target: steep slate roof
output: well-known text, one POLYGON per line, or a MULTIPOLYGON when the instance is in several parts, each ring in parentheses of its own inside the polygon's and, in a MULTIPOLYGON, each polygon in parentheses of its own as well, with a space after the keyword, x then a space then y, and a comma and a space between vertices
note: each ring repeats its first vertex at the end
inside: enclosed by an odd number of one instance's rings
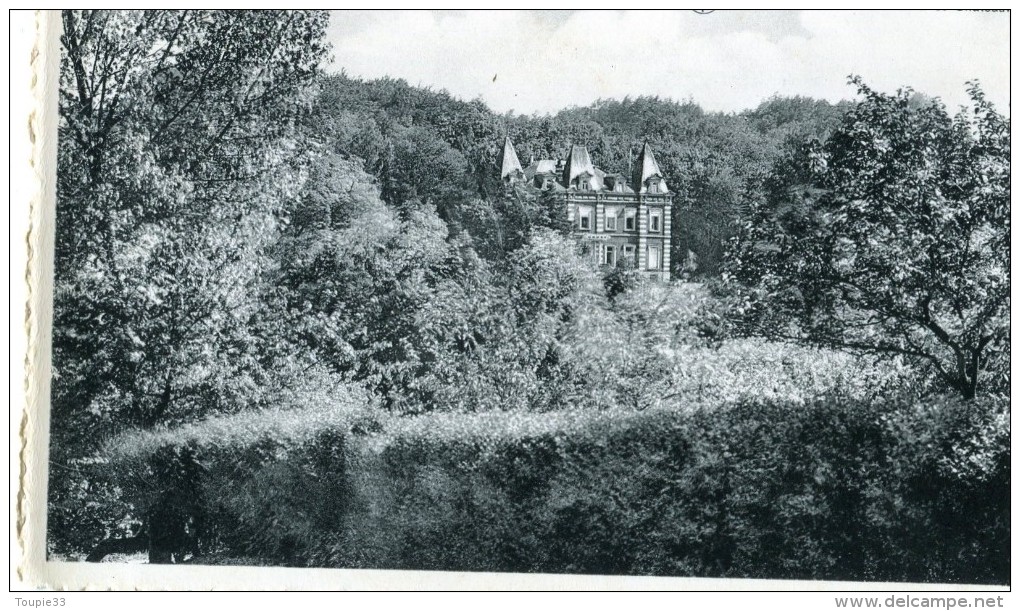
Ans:
POLYGON ((557 162, 554 160, 541 160, 537 161, 533 161, 524 171, 526 178, 530 181, 536 174, 547 173, 555 173, 557 162))
POLYGON ((593 177, 591 183, 592 190, 600 190, 604 187, 601 183, 601 177, 597 174, 586 147, 579 145, 573 145, 567 158, 565 164, 563 178, 563 186, 570 188, 571 182, 581 174, 586 172, 593 177))
POLYGON ((516 171, 524 172, 509 136, 506 136, 503 149, 501 156, 501 171, 500 178, 504 179, 510 174, 516 171))
POLYGON ((603 191, 607 189, 606 178, 615 178, 617 183, 624 183, 622 194, 648 193, 647 179, 654 177, 658 178, 660 187, 659 193, 670 193, 650 146, 646 142, 642 147, 637 164, 633 167, 632 180, 628 185, 622 173, 606 172, 594 166, 590 154, 584 145, 572 145, 565 161, 559 161, 550 159, 532 160, 526 168, 522 168, 518 156, 510 138, 506 136, 500 158, 502 180, 514 172, 522 172, 529 184, 538 175, 545 175, 557 177, 548 188, 554 192, 578 191, 571 183, 582 173, 590 176, 590 186, 592 191, 603 191))
POLYGON ((640 193, 647 193, 647 187, 645 182, 649 177, 658 176, 660 179, 661 193, 669 191, 660 169, 655 159, 650 146, 646 142, 642 148, 638 162, 635 166, 632 183, 633 187, 640 193))
POLYGON ((634 192, 627 184, 624 174, 615 172, 604 173, 603 182, 607 190, 612 190, 605 179, 610 178, 614 179, 615 185, 622 185, 622 193, 633 194, 634 192))

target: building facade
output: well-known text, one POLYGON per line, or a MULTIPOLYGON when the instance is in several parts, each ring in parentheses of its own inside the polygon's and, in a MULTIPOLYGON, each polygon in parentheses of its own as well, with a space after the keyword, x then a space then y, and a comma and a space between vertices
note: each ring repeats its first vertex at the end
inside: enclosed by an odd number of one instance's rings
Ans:
POLYGON ((672 195, 649 146, 645 144, 633 167, 630 180, 623 174, 605 172, 594 165, 585 146, 572 146, 566 160, 538 160, 523 168, 511 140, 506 137, 500 161, 502 181, 507 185, 522 184, 553 196, 562 202, 581 252, 605 266, 617 266, 627 259, 633 268, 656 280, 668 281, 670 274, 670 249, 672 225, 672 195))

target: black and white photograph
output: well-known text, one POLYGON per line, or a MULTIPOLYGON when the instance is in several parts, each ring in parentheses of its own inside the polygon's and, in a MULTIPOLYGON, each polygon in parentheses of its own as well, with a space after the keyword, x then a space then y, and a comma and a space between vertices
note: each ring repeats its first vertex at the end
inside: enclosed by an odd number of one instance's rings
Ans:
POLYGON ((52 177, 50 237, 29 236, 29 306, 11 305, 40 335, 45 358, 13 354, 33 369, 22 441, 37 451, 16 503, 44 564, 101 575, 104 568, 195 572, 231 567, 464 574, 562 576, 564 590, 588 576, 670 579, 604 587, 685 589, 686 578, 706 589, 786 587, 782 584, 986 588, 1011 586, 1010 281, 1010 15, 1009 11, 463 10, 75 10, 40 12, 51 30, 52 177))

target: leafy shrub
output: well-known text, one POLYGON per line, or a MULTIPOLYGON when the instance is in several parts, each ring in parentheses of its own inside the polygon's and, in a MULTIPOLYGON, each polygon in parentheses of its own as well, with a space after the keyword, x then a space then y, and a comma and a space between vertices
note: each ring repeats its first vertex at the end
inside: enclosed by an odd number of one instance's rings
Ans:
MULTIPOLYGON (((980 398, 974 401, 891 392, 909 376, 907 368, 885 367, 849 355, 757 340, 701 342, 691 318, 711 305, 700 287, 643 285, 623 295, 613 319, 633 322, 589 340, 581 334, 560 336, 562 362, 569 368, 587 364, 609 393, 599 404, 592 388, 576 388, 558 410, 434 411, 410 417, 382 411, 358 388, 341 388, 334 397, 295 393, 277 409, 220 416, 175 428, 126 434, 110 444, 102 466, 127 515, 152 525, 157 516, 178 542, 168 546, 175 559, 197 556, 197 561, 373 568, 1003 583, 1009 582, 1009 412, 1004 399, 980 398), (650 343, 672 333, 672 342, 650 343)), ((591 314, 582 306, 574 311, 581 321, 591 314)))
POLYGON ((1008 581, 1008 411, 1001 401, 972 405, 944 398, 924 405, 905 400, 879 403, 830 398, 801 403, 777 400, 742 400, 723 407, 624 413, 583 422, 557 419, 524 435, 478 437, 464 429, 460 435, 399 435, 383 447, 382 456, 394 501, 386 507, 386 528, 405 534, 390 551, 396 568, 564 572, 777 578, 1004 583, 1008 581))
POLYGON ((1003 401, 953 399, 868 401, 833 396, 805 401, 743 398, 720 406, 672 406, 667 409, 465 414, 440 413, 383 419, 381 432, 352 435, 347 425, 319 429, 295 445, 255 444, 243 452, 206 455, 201 498, 217 534, 203 562, 224 556, 277 564, 379 568, 981 583, 1009 583, 1009 408, 1003 401))
POLYGON ((606 291, 607 297, 611 300, 622 294, 635 288, 640 283, 641 279, 640 273, 634 269, 634 266, 630 259, 625 258, 603 275, 603 282, 606 291))
POLYGON ((176 427, 127 432, 110 441, 83 480, 106 483, 113 492, 108 505, 124 526, 115 532, 82 528, 82 523, 56 533, 79 533, 80 541, 51 536, 72 552, 88 551, 101 540, 140 533, 146 540, 152 562, 172 562, 230 549, 240 558, 255 556, 283 563, 304 562, 304 551, 320 530, 334 526, 333 517, 348 513, 336 493, 344 481, 348 450, 344 439, 355 430, 354 436, 377 427, 370 398, 356 386, 337 387, 335 397, 323 397, 321 391, 295 390, 280 397, 282 403, 277 408, 222 415, 176 427), (320 510, 308 514, 291 503, 307 504, 304 495, 320 486, 320 510), (307 520, 297 526, 287 521, 297 516, 307 520), (296 514, 280 516, 293 508, 296 514))

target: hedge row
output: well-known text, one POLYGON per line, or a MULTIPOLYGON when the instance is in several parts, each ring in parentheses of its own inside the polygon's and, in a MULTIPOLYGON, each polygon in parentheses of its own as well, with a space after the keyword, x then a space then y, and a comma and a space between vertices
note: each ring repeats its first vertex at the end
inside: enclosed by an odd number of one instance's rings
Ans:
MULTIPOLYGON (((161 508, 150 520, 179 524, 193 534, 195 561, 376 568, 973 583, 1009 583, 1009 404, 990 399, 966 403, 947 398, 920 404, 908 400, 879 403, 832 399, 801 403, 774 400, 744 401, 709 409, 669 409, 640 413, 438 415, 382 421, 339 422, 297 441, 265 435, 246 445, 208 447, 186 438, 147 454, 145 485, 126 486, 136 505, 161 508)), ((137 470, 142 462, 121 460, 116 469, 137 470)))

